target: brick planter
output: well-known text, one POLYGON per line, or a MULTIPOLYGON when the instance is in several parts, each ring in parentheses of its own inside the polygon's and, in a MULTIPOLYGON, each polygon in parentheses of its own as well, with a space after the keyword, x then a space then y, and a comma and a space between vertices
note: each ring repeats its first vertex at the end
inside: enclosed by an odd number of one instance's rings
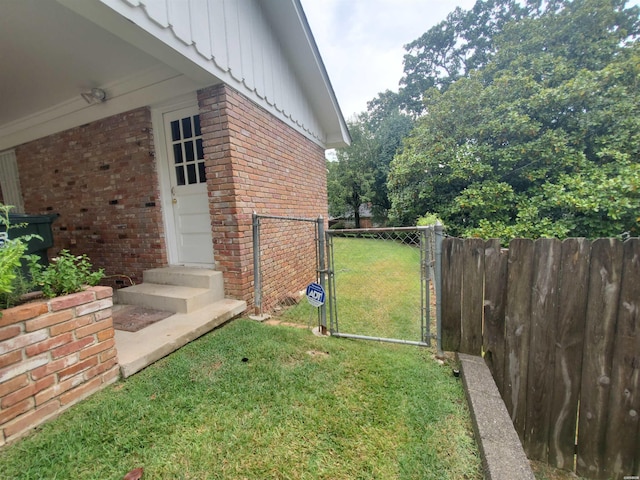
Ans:
POLYGON ((99 286, 89 288, 83 292, 27 304, 4 310, 0 319, 0 446, 26 434, 34 427, 54 417, 76 403, 118 379, 119 372, 112 317, 112 288, 99 286))

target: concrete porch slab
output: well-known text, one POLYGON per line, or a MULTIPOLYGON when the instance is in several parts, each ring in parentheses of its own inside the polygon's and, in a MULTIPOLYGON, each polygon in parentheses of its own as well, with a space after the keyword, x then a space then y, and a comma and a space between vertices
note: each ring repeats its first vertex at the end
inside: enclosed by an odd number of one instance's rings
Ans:
POLYGON ((121 372, 124 379, 130 376, 158 360, 242 313, 247 309, 246 302, 229 299, 223 299, 190 313, 178 313, 148 326, 137 332, 115 331, 115 340, 121 372))

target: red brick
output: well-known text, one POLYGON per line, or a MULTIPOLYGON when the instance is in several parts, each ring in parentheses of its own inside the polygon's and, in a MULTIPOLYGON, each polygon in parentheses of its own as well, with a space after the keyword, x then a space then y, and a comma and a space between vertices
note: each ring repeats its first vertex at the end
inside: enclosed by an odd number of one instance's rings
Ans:
POLYGON ((92 357, 88 359, 77 363, 73 365, 58 372, 58 379, 61 381, 65 379, 75 375, 80 372, 88 369, 97 365, 98 363, 98 357, 92 357))
POLYGON ((21 333, 22 329, 19 324, 16 324, 1 328, 0 329, 0 341, 1 341, 15 337, 21 333))
POLYGON ((25 399, 32 396, 48 387, 52 386, 55 382, 55 378, 51 376, 37 382, 29 384, 29 385, 3 397, 0 403, 0 405, 3 409, 8 408, 25 399))
POLYGON ((42 379, 63 369, 78 362, 79 360, 79 356, 77 353, 47 363, 47 364, 37 368, 31 371, 31 379, 37 380, 42 379))
POLYGON ((93 319, 92 315, 86 315, 88 316, 79 317, 69 321, 55 325, 50 328, 50 334, 53 336, 57 335, 74 330, 92 323, 93 319))
POLYGON ((95 292, 96 298, 98 300, 109 297, 110 299, 113 295, 113 290, 111 287, 103 286, 95 286, 88 289, 95 292))
POLYGON ((4 427, 5 435, 8 440, 11 437, 19 435, 26 431, 39 425, 50 418, 56 415, 60 408, 60 403, 56 400, 48 403, 39 408, 16 419, 4 427))
POLYGON ((29 411, 34 406, 34 402, 33 398, 27 398, 9 408, 0 410, 0 425, 1 425, 18 416, 29 411))
POLYGON ((39 317, 26 321, 25 326, 26 331, 29 332, 49 327, 53 325, 67 321, 74 317, 72 310, 65 310, 61 311, 39 316, 39 317))
POLYGON ((81 305, 76 308, 76 315, 79 316, 85 315, 99 311, 106 310, 110 310, 113 304, 112 298, 109 297, 104 299, 81 305))
POLYGON ((44 390, 35 395, 35 403, 37 407, 44 404, 53 398, 61 395, 71 389, 76 387, 84 382, 82 376, 76 376, 68 379, 62 382, 55 384, 51 387, 44 390))
POLYGON ((0 355, 0 369, 19 362, 23 359, 23 354, 21 350, 16 350, 11 352, 0 355))
POLYGON ((46 340, 33 345, 31 345, 25 348, 25 353, 30 357, 38 355, 44 352, 47 352, 55 348, 69 343, 74 340, 73 334, 69 332, 65 334, 55 336, 46 340))
POLYGON ((95 299, 95 293, 92 291, 85 291, 55 298, 50 301, 51 309, 53 311, 58 311, 75 307, 91 302, 95 299))
POLYGON ((106 329, 101 331, 96 335, 99 342, 101 342, 114 337, 115 333, 115 331, 112 326, 111 328, 106 329))
POLYGON ((8 366, 4 368, 0 369, 0 382, 5 382, 48 363, 49 359, 47 355, 40 355, 42 356, 28 358, 8 366))
POLYGON ((97 375, 100 375, 113 367, 117 365, 117 359, 113 358, 98 365, 86 372, 85 377, 87 379, 92 378, 97 375))
POLYGON ((81 360, 91 356, 93 356, 101 352, 109 349, 115 346, 115 342, 113 338, 104 342, 102 342, 88 348, 83 349, 80 353, 80 358, 81 360))
POLYGON ((64 406, 69 404, 74 403, 84 398, 100 389, 102 385, 102 381, 101 377, 95 377, 87 382, 67 392, 60 396, 60 403, 64 406))
POLYGON ((92 334, 111 328, 113 328, 113 323, 111 318, 98 322, 93 323, 83 327, 77 329, 75 333, 77 339, 79 339, 92 334))
POLYGON ((47 303, 32 303, 3 310, 0 319, 0 327, 17 323, 33 318, 48 312, 48 307, 47 303))
POLYGON ((0 384, 0 398, 28 385, 29 381, 27 374, 23 374, 8 381, 0 384))
POLYGON ((117 348, 113 348, 108 350, 101 353, 100 356, 100 361, 103 362, 111 358, 117 357, 117 348))
POLYGON ((103 384, 111 383, 112 382, 117 380, 120 376, 120 370, 118 366, 113 366, 112 369, 104 373, 101 378, 102 378, 103 384))
MULTIPOLYGON (((53 359, 56 359, 80 351, 84 348, 95 343, 95 339, 92 337, 86 337, 71 343, 57 348, 51 351, 51 355, 53 359)), ((81 354, 80 359, 83 358, 81 354)))

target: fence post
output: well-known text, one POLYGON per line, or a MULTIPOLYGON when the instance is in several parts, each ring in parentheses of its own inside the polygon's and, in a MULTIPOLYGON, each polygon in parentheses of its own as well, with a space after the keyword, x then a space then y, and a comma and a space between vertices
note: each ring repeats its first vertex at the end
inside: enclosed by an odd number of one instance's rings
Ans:
MULTIPOLYGON (((326 275, 327 271, 325 261, 325 244, 324 221, 323 217, 319 216, 317 220, 318 242, 318 259, 319 263, 318 268, 319 282, 324 291, 326 292, 325 283, 326 275)), ((319 313, 320 313, 320 332, 323 336, 327 334, 326 307, 326 302, 327 298, 325 298, 325 302, 321 305, 319 313)))
POLYGON ((262 291, 261 293, 262 282, 260 268, 260 222, 258 214, 254 211, 252 215, 253 235, 253 253, 254 275, 254 307, 255 315, 260 316, 262 315, 262 291))
POLYGON ((442 343, 442 252, 443 230, 443 226, 439 221, 434 225, 435 243, 435 280, 434 284, 436 296, 436 319, 437 331, 436 335, 437 339, 437 352, 438 356, 443 356, 442 343))

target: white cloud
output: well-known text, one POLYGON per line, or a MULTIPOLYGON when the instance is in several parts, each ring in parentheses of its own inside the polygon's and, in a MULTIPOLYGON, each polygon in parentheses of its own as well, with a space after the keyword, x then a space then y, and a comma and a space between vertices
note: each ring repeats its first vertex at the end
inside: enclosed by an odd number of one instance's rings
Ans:
POLYGON ((345 118, 349 118, 356 114, 366 110, 366 103, 385 90, 397 91, 403 72, 403 57, 406 52, 403 47, 425 33, 429 28, 443 20, 458 6, 464 9, 470 9, 476 0, 302 0, 303 6, 345 118))

